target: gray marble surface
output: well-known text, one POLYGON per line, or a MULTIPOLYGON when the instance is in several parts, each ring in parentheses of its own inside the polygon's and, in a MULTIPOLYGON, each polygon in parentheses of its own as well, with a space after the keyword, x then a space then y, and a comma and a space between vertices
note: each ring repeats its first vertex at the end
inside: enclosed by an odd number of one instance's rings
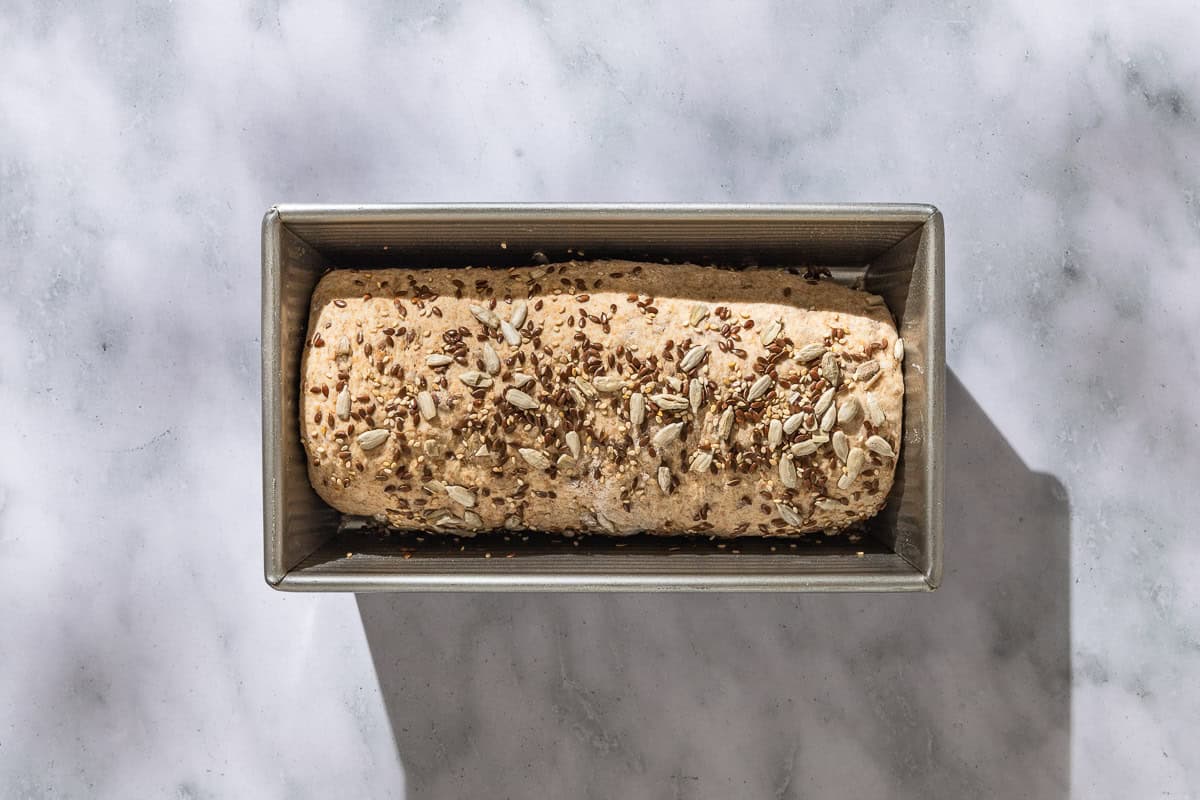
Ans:
POLYGON ((983 3, 727 4, 373 3, 15 3, 0 11, 0 705, 0 797, 882 797, 1200 798, 1200 536, 1197 304, 1200 299, 1200 51, 1194 2, 1138 4, 998 0, 983 3), (923 596, 280 596, 261 581, 258 220, 272 202, 393 200, 925 201, 946 214, 949 381, 946 575, 943 589, 923 596))

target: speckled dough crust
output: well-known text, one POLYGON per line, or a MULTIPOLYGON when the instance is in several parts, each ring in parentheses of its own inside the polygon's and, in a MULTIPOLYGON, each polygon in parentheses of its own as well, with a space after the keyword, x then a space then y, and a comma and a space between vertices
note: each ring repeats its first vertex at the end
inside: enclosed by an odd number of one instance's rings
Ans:
POLYGON ((325 501, 344 513, 374 517, 396 527, 462 534, 500 528, 621 534, 792 535, 806 531, 838 529, 878 513, 890 488, 900 444, 903 385, 896 328, 880 298, 826 281, 813 282, 781 270, 727 270, 695 266, 596 261, 513 269, 335 270, 323 277, 314 293, 302 370, 301 432, 313 486, 325 501))

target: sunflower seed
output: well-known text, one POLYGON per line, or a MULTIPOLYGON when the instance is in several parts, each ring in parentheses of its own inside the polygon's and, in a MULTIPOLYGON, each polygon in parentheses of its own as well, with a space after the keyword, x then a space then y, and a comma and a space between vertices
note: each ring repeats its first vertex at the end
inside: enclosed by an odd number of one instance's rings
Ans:
POLYGON ((835 389, 830 388, 825 390, 814 405, 814 414, 819 417, 824 414, 834 399, 835 389))
POLYGON ((473 370, 468 370, 460 373, 459 378, 463 383, 473 388, 486 388, 492 386, 494 382, 491 376, 484 373, 473 370))
POLYGON ((519 448, 518 453, 527 464, 537 469, 548 469, 551 465, 551 461, 545 454, 538 450, 530 448, 519 448))
POLYGON ((568 449, 573 457, 577 459, 581 457, 582 449, 581 439, 575 430, 567 431, 564 438, 568 449))
POLYGON ((448 514, 444 508, 438 507, 423 507, 418 513, 427 520, 436 518, 440 515, 448 514))
POLYGON ((805 364, 810 362, 823 355, 825 351, 825 347, 819 343, 810 343, 793 352, 794 359, 800 363, 805 364))
POLYGON ((688 397, 690 408, 694 414, 698 414, 704 398, 704 382, 698 378, 694 378, 690 381, 688 397))
POLYGON ((485 370, 491 375, 495 375, 499 373, 501 365, 500 359, 496 351, 490 342, 484 342, 482 349, 482 359, 485 370))
POLYGON ((358 435, 357 442, 362 450, 367 451, 377 448, 385 442, 390 434, 390 431, 386 429, 373 429, 358 435))
POLYGON ((774 382, 770 375, 763 374, 751 386, 748 391, 746 396, 749 401, 756 400, 764 395, 774 386, 774 382))
POLYGON ((694 327, 704 320, 709 314, 708 308, 702 304, 695 304, 691 310, 689 320, 689 326, 694 327))
POLYGON ((335 350, 335 357, 345 357, 351 355, 351 346, 349 337, 343 335, 338 341, 335 350))
POLYGON ((454 502, 467 508, 474 507, 476 503, 476 495, 463 486, 455 485, 446 485, 445 490, 448 497, 454 502))
MULTIPOLYGON (((443 527, 457 527, 464 523, 463 521, 455 517, 448 515, 442 515, 433 523, 434 527, 440 528, 443 527)), ((441 513, 440 511, 435 513, 441 513)))
POLYGON ((683 426, 683 422, 677 422, 665 426, 659 429, 652 438, 652 443, 657 449, 661 449, 679 439, 683 426))
POLYGON ((437 415, 436 405, 432 396, 428 391, 420 391, 417 396, 417 402, 420 415, 427 421, 433 420, 437 415))
POLYGON ((783 323, 779 320, 772 320, 764 329, 761 334, 761 340, 764 346, 770 346, 779 336, 783 330, 783 323))
POLYGON ((820 431, 828 433, 831 430, 836 422, 837 416, 837 404, 831 403, 821 419, 819 426, 820 431))
POLYGON ((519 530, 523 525, 523 520, 517 515, 513 514, 506 517, 503 523, 503 527, 508 530, 519 530))
POLYGON ((572 385, 568 387, 568 391, 573 401, 578 408, 581 409, 585 408, 588 404, 588 400, 580 390, 576 386, 572 385))
POLYGON ((582 378, 576 377, 571 380, 576 388, 586 397, 590 399, 595 399, 597 396, 596 388, 590 382, 582 378))
POLYGON ((789 416, 783 423, 783 432, 789 436, 795 433, 800 427, 803 421, 804 415, 799 413, 789 416))
POLYGON ((668 376, 666 379, 666 383, 673 393, 679 394, 683 392, 684 383, 682 379, 677 376, 668 376))
POLYGON ((477 513, 468 510, 463 512, 463 523, 470 528, 479 528, 483 526, 483 520, 477 513))
POLYGON ((879 363, 874 360, 869 360, 859 365, 855 372, 854 377, 856 381, 865 381, 869 379, 879 372, 879 363))
POLYGON ((775 504, 778 511, 784 522, 793 527, 802 527, 804 523, 802 518, 791 505, 777 500, 775 504))
POLYGON ((641 427, 644 420, 645 412, 645 405, 644 396, 639 392, 635 392, 630 396, 629 403, 629 412, 631 424, 635 430, 641 427))
POLYGON ((601 511, 597 510, 594 513, 597 522, 599 526, 610 533, 617 533, 618 531, 617 526, 605 515, 601 511))
POLYGON ((521 343, 521 336, 513 326, 508 321, 500 321, 500 329, 504 339, 511 347, 518 347, 521 343))
POLYGON ((826 352, 822 357, 820 367, 820 375, 832 386, 836 387, 840 379, 840 370, 836 356, 831 352, 826 352))
POLYGON ((816 452, 818 448, 817 443, 811 439, 807 439, 792 445, 789 450, 793 456, 798 457, 810 455, 816 452))
POLYGON ((436 480, 431 480, 424 483, 422 487, 428 494, 433 495, 439 494, 445 491, 445 485, 443 482, 436 480))
POLYGON ((513 373, 511 377, 512 385, 518 389, 534 381, 532 376, 522 373, 513 373))
POLYGON ((780 480, 785 488, 794 489, 798 486, 797 472, 790 456, 785 455, 780 460, 778 469, 780 480))
POLYGON ((734 410, 728 407, 722 414, 718 421, 717 430, 718 439, 726 442, 732 433, 734 421, 734 410))
POLYGON ((448 366, 453 363, 454 359, 450 356, 443 354, 432 354, 426 357, 426 365, 432 368, 439 368, 448 366))
POLYGON ((706 472, 711 466, 713 459, 713 453, 701 450, 695 452, 691 458, 688 471, 700 473, 706 472))
POLYGON ((872 424, 877 427, 883 425, 885 421, 885 416, 874 396, 872 392, 866 392, 866 404, 868 415, 872 424))
POLYGON ((842 424, 846 424, 857 418, 861 410, 861 405, 857 398, 852 396, 843 402, 838 410, 837 417, 837 421, 842 424))
POLYGON ((660 466, 657 471, 657 482, 662 492, 669 495, 671 490, 671 473, 669 468, 665 466, 660 466))
POLYGON ((422 448, 426 456, 432 458, 437 456, 441 449, 440 444, 435 440, 429 439, 422 442, 422 448))
POLYGON ((339 418, 343 420, 349 419, 351 407, 351 397, 348 388, 344 388, 338 395, 336 403, 336 413, 339 418))
POLYGON ((571 456, 567 454, 563 454, 557 459, 556 464, 557 468, 562 471, 568 471, 576 469, 577 464, 576 460, 571 456))
POLYGON ((895 360, 899 362, 904 360, 905 348, 903 338, 898 338, 895 343, 893 350, 895 360))
POLYGON ((828 443, 830 440, 830 436, 826 433, 822 432, 812 434, 811 440, 818 445, 828 443))
POLYGON ((505 398, 509 403, 518 408, 524 410, 536 410, 540 408, 540 404, 529 395, 522 391, 514 388, 509 388, 505 394, 505 398))
POLYGON ((784 433, 783 424, 777 419, 771 419, 768 428, 768 446, 773 450, 779 447, 782 442, 784 433))
POLYGON ((844 508, 841 504, 834 500, 826 498, 821 498, 814 501, 814 506, 822 511, 831 512, 836 512, 840 511, 844 508))
POLYGON ((474 452, 474 457, 480 458, 485 457, 490 457, 492 454, 488 449, 486 445, 482 445, 474 452))
POLYGON ((624 379, 617 375, 605 375, 596 377, 593 382, 595 388, 598 392, 608 394, 618 392, 624 387, 624 379))
POLYGON ((840 461, 846 462, 849 452, 849 442, 848 437, 840 430, 833 433, 831 441, 835 454, 840 461))
POLYGON ((697 368, 704 360, 708 352, 708 345, 702 344, 691 347, 680 361, 679 364, 680 369, 685 372, 690 372, 697 368))
POLYGON ((469 312, 482 324, 491 329, 499 328, 500 320, 490 309, 476 305, 469 305, 469 312))
POLYGON ((878 435, 873 435, 868 437, 865 443, 867 449, 882 456, 889 458, 896 458, 895 451, 887 440, 878 435))
POLYGON ((853 480, 849 474, 843 474, 838 480, 837 485, 840 490, 845 491, 849 489, 853 484, 853 480))
POLYGON ((650 399, 659 409, 669 412, 679 412, 686 411, 689 407, 689 403, 688 399, 679 395, 661 393, 652 395, 650 399))
POLYGON ((858 447, 851 448, 846 461, 847 473, 851 481, 856 480, 866 461, 866 454, 864 450, 858 447))
POLYGON ((527 318, 527 305, 525 301, 518 301, 514 304, 510 318, 510 323, 513 329, 519 331, 523 326, 527 318))

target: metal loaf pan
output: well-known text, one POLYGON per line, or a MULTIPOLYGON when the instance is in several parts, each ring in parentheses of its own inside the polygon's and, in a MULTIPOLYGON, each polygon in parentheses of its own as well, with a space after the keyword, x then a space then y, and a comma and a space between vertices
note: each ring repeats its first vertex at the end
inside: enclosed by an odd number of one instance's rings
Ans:
POLYGON ((935 589, 940 581, 943 537, 944 245, 941 213, 930 205, 599 205, 451 205, 275 206, 263 222, 262 312, 265 576, 271 587, 290 591, 483 590, 665 591, 680 590, 789 591, 907 591, 935 589), (599 537, 554 542, 543 538, 449 546, 445 537, 380 537, 345 529, 338 514, 322 502, 309 485, 297 421, 300 361, 312 289, 325 269, 342 267, 503 266, 531 264, 536 251, 555 261, 581 256, 785 268, 809 265, 829 266, 836 280, 863 279, 868 290, 882 295, 897 319, 906 345, 904 434, 897 478, 884 512, 869 523, 861 539, 808 537, 795 547, 781 540, 699 541, 680 547, 678 540, 644 536, 628 541, 599 537))

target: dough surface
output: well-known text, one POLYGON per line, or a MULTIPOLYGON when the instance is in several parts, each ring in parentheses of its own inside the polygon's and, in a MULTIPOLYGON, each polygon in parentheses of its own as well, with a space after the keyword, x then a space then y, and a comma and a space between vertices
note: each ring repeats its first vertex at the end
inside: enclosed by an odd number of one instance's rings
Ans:
POLYGON ((508 269, 335 270, 322 277, 313 295, 302 369, 300 432, 309 458, 309 478, 322 499, 343 513, 370 516, 393 527, 461 534, 506 528, 564 532, 787 536, 806 531, 839 529, 877 513, 886 501, 900 447, 903 393, 896 328, 881 298, 825 281, 814 282, 779 269, 729 270, 689 265, 594 261, 508 269), (645 408, 640 426, 630 422, 639 405, 645 408), (829 412, 820 400, 833 389, 829 412))

